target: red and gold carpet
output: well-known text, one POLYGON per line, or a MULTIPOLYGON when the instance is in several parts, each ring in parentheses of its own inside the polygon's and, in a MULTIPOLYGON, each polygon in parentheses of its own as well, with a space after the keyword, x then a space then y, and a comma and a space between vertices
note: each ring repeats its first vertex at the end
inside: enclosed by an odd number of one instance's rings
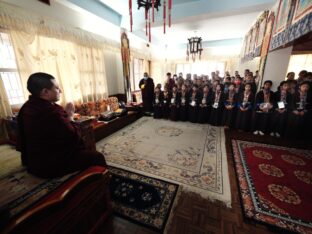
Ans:
POLYGON ((312 151, 257 143, 237 140, 232 140, 233 151, 236 169, 244 212, 246 217, 291 231, 302 233, 312 233, 312 151))

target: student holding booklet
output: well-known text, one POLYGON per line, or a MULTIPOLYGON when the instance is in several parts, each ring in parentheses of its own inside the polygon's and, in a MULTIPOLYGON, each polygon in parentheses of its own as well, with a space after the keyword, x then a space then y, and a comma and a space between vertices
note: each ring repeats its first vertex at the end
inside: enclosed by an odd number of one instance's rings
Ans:
POLYGON ((173 121, 177 121, 179 116, 179 112, 180 102, 180 93, 178 93, 178 90, 176 85, 174 85, 172 89, 172 93, 171 95, 169 107, 170 107, 170 114, 169 119, 173 121))
POLYGON ((225 95, 223 92, 223 87, 221 84, 217 84, 215 92, 213 92, 212 97, 212 107, 210 115, 210 124, 214 126, 221 126, 222 122, 222 118, 224 107, 224 103, 225 95))
POLYGON ((290 103, 291 105, 291 95, 289 91, 288 92, 289 87, 288 83, 286 81, 282 81, 277 92, 275 92, 274 96, 274 100, 272 118, 271 125, 270 129, 271 131, 270 135, 273 136, 279 137, 284 135, 287 122, 288 114, 288 108, 290 103))
POLYGON ((250 83, 246 83, 244 87, 244 91, 239 94, 237 106, 238 109, 235 124, 236 129, 243 131, 250 131, 251 125, 253 104, 254 102, 254 95, 251 91, 251 85, 250 83))
POLYGON ((189 101, 188 116, 190 122, 196 123, 198 119, 199 103, 200 105, 201 97, 199 90, 198 92, 198 87, 195 83, 192 88, 192 90, 190 94, 189 101))

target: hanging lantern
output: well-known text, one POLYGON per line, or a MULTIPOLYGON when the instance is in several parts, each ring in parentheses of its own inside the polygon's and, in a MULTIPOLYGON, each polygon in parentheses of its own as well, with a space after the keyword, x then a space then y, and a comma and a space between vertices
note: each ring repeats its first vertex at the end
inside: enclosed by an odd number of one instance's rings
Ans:
MULTIPOLYGON (((146 36, 148 36, 149 40, 150 43, 151 41, 151 20, 154 24, 155 18, 155 14, 154 12, 155 8, 158 12, 160 5, 161 7, 161 0, 137 0, 138 8, 139 10, 142 6, 145 10, 145 26, 146 36), (152 9, 152 16, 150 16, 150 9, 152 9)), ((166 32, 167 8, 168 8, 168 24, 170 28, 171 26, 171 18, 172 0, 163 0, 163 19, 164 35, 166 32)), ((132 4, 132 0, 129 0, 129 4, 130 24, 130 29, 132 33, 133 27, 133 17, 132 4)))
POLYGON ((187 48, 187 62, 189 59, 189 57, 190 53, 193 61, 193 62, 195 61, 197 53, 199 55, 199 59, 201 59, 201 54, 203 50, 202 43, 202 38, 200 37, 192 37, 188 39, 187 48))

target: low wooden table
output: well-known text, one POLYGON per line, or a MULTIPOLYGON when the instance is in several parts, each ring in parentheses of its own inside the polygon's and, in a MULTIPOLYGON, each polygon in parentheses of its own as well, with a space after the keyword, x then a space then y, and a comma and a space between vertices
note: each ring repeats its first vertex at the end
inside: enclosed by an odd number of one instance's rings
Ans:
POLYGON ((95 139, 96 142, 99 141, 104 138, 117 131, 135 121, 142 116, 137 113, 138 112, 133 111, 129 111, 126 115, 118 117, 109 122, 98 121, 94 121, 93 123, 93 127, 95 139))
POLYGON ((86 145, 87 149, 94 150, 96 150, 95 140, 93 127, 92 124, 94 120, 93 118, 85 117, 84 116, 77 120, 75 120, 76 125, 77 123, 80 129, 81 135, 81 136, 84 141, 86 145))

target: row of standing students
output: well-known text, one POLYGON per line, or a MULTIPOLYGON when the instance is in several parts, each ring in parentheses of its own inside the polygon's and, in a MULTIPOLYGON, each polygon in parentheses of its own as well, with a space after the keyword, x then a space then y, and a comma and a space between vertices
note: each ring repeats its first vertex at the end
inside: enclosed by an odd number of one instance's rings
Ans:
POLYGON ((312 128, 311 117, 311 96, 308 91, 310 84, 306 83, 301 84, 298 91, 292 96, 288 91, 288 83, 282 82, 278 91, 274 93, 270 90, 272 82, 267 80, 264 84, 264 88, 255 95, 252 91, 252 84, 246 83, 242 91, 238 93, 235 92, 235 85, 231 84, 228 89, 227 93, 223 93, 221 83, 216 86, 215 91, 211 91, 209 87, 205 86, 201 92, 195 84, 190 92, 187 91, 185 86, 183 85, 179 93, 175 85, 170 93, 166 88, 162 93, 158 88, 155 89, 154 110, 154 118, 163 118, 175 121, 189 121, 195 123, 208 123, 214 126, 225 126, 245 131, 252 131, 256 134, 262 135, 267 134, 274 136, 286 136, 290 138, 302 138, 311 137, 312 128))

